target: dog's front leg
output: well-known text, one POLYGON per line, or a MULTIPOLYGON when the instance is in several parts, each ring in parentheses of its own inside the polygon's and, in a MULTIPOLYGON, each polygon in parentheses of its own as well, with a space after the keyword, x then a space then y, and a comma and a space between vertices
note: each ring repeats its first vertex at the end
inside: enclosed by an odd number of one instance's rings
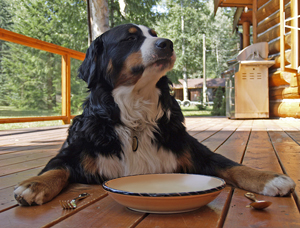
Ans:
POLYGON ((289 177, 285 175, 269 171, 263 171, 254 169, 237 163, 217 153, 212 152, 205 146, 194 139, 190 136, 189 140, 190 144, 191 152, 191 157, 193 165, 194 170, 196 170, 196 173, 217 176, 223 178, 227 183, 245 190, 265 195, 274 196, 280 195, 281 196, 285 195, 294 190, 295 186, 295 182, 289 177))
POLYGON ((217 171, 218 176, 224 179, 227 183, 246 190, 249 191, 254 192, 265 195, 274 196, 282 196, 286 195, 294 190, 295 186, 295 182, 289 177, 285 175, 269 171, 262 171, 258 170, 245 166, 234 166, 232 167, 217 171))
POLYGON ((40 205, 45 203, 49 201, 55 197, 68 183, 68 179, 70 175, 68 171, 64 169, 58 169, 54 170, 50 170, 43 173, 39 176, 32 177, 22 182, 15 188, 14 195, 19 204, 24 206, 33 205, 40 205))

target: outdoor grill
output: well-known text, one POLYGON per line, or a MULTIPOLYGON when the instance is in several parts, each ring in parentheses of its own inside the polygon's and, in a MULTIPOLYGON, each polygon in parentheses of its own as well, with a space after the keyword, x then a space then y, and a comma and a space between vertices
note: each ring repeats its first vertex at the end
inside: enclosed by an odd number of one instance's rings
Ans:
POLYGON ((237 55, 235 59, 229 61, 230 66, 229 70, 225 72, 226 82, 225 86, 226 90, 226 117, 234 119, 259 118, 269 118, 269 100, 268 77, 268 68, 274 64, 275 60, 267 60, 268 54, 268 42, 261 42, 249 46, 245 48, 237 55))

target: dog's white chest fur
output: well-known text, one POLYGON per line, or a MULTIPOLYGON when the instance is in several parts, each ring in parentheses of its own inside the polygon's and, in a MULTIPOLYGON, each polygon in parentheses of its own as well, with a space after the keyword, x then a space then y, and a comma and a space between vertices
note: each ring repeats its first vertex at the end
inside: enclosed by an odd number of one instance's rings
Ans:
POLYGON ((113 94, 115 101, 119 106, 121 113, 121 120, 124 125, 121 125, 115 128, 121 142, 121 145, 123 150, 122 159, 115 157, 108 157, 98 156, 98 166, 99 174, 104 176, 107 178, 112 178, 130 175, 152 173, 159 173, 174 172, 177 167, 177 160, 175 155, 170 151, 168 151, 162 147, 158 148, 154 141, 154 132, 157 131, 157 125, 156 120, 160 118, 163 114, 163 112, 157 104, 159 94, 159 90, 154 89, 152 99, 157 102, 154 102, 134 96, 133 87, 122 87, 114 90, 113 94), (132 145, 134 135, 138 140, 138 147, 136 151, 133 151, 132 145))

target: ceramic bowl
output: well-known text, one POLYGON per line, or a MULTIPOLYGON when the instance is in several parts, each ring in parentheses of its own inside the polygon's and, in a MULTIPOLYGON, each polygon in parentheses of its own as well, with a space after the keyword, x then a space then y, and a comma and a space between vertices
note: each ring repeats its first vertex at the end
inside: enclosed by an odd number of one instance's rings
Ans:
POLYGON ((130 209, 137 211, 151 213, 175 213, 191 211, 199 208, 207 204, 216 198, 225 187, 225 181, 219 178, 210 176, 191 174, 147 174, 143 175, 137 175, 118 178, 107 181, 103 183, 103 187, 114 200, 130 209))

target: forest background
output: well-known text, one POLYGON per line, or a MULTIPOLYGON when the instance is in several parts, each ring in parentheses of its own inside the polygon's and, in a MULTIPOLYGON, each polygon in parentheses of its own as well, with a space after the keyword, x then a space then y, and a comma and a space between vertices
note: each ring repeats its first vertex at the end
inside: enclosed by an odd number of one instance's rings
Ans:
MULTIPOLYGON (((159 36, 168 38, 173 41, 177 59, 174 69, 168 75, 174 84, 182 77, 184 68, 189 78, 203 78, 203 34, 206 34, 206 72, 207 78, 215 78, 220 77, 222 72, 228 68, 226 61, 239 52, 239 39, 237 35, 232 33, 232 20, 234 13, 234 9, 228 8, 220 8, 215 16, 213 10, 213 0, 125 0, 126 8, 121 10, 119 0, 108 0, 109 12, 109 22, 110 28, 125 23, 143 24, 156 30, 159 36), (182 18, 184 22, 184 30, 182 30, 182 18), (182 47, 186 50, 182 56, 182 47)), ((12 43, 0 41, 0 116, 31 115, 60 115, 61 105, 61 56, 12 43)), ((86 53, 88 46, 87 1, 71 0, 0 0, 0 27, 18 33, 86 53)), ((72 115, 78 114, 81 109, 81 105, 87 94, 86 85, 76 77, 80 61, 71 59, 71 109, 72 115)))

